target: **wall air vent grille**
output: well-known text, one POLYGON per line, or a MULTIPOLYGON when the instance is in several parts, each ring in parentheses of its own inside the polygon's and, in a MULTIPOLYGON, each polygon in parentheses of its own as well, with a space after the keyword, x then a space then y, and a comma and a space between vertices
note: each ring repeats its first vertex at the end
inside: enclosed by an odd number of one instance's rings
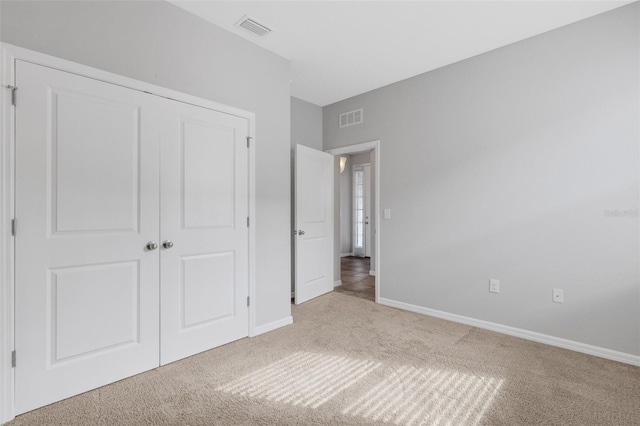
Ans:
POLYGON ((339 127, 341 128, 353 125, 363 123, 363 109, 361 108, 359 109, 340 114, 339 119, 339 127))
POLYGON ((265 25, 259 22, 247 15, 245 16, 234 25, 243 28, 248 31, 260 37, 264 37, 273 31, 272 29, 265 25))

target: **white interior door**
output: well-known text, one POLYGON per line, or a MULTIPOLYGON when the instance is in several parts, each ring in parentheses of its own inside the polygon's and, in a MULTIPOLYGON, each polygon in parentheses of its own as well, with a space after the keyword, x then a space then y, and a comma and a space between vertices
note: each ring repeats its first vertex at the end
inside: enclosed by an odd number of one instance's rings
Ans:
POLYGON ((158 326, 159 305, 158 294, 159 255, 157 251, 146 249, 147 242, 157 241, 159 223, 158 110, 153 96, 21 61, 16 61, 16 79, 20 92, 16 113, 16 218, 18 226, 15 241, 15 315, 17 364, 15 370, 15 406, 18 414, 158 366, 159 331, 158 326))
POLYGON ((329 154, 297 144, 296 155, 295 208, 295 303, 298 304, 333 290, 333 197, 334 157, 329 154))
POLYGON ((246 141, 249 120, 203 108, 167 100, 162 110, 161 127, 161 365, 248 336, 248 222, 248 150, 246 141))

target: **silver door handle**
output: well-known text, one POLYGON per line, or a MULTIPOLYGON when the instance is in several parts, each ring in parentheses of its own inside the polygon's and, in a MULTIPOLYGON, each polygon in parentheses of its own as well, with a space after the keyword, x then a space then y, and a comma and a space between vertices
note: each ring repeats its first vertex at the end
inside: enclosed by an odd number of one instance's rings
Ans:
POLYGON ((165 240, 162 244, 163 248, 165 249, 169 249, 173 247, 174 245, 174 243, 170 240, 165 240))
POLYGON ((304 235, 305 233, 305 231, 301 230, 299 230, 298 233, 298 235, 304 235))
POLYGON ((158 244, 155 242, 151 241, 147 243, 145 247, 146 247, 146 249, 150 251, 154 250, 158 248, 158 244))

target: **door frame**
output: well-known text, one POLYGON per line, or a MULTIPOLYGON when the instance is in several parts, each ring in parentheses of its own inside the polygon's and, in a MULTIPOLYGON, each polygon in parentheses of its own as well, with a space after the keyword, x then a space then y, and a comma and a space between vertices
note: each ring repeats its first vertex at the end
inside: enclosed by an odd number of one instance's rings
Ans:
MULTIPOLYGON (((375 166, 374 170, 375 178, 375 204, 374 208, 376 213, 375 216, 375 236, 374 240, 375 248, 375 303, 379 303, 381 285, 382 283, 381 266, 382 260, 380 237, 381 233, 380 194, 381 159, 380 150, 380 139, 342 147, 330 149, 324 151, 335 156, 352 154, 364 151, 373 150, 375 161, 375 166)), ((339 247, 335 253, 336 248, 334 243, 334 259, 340 256, 339 247)), ((334 198, 336 196, 334 188, 334 198)))
MULTIPOLYGON (((11 91, 6 87, 15 85, 15 60, 21 60, 127 88, 240 117, 248 120, 248 134, 250 138, 248 161, 248 215, 252 218, 248 233, 248 255, 249 275, 248 292, 250 299, 248 337, 256 336, 256 305, 255 301, 256 289, 256 237, 255 226, 256 220, 255 193, 256 185, 255 172, 256 156, 255 113, 244 110, 105 71, 9 44, 1 42, 0 90, 0 220, 0 425, 15 418, 14 401, 14 371, 11 365, 11 354, 14 349, 14 314, 15 310, 14 289, 14 241, 11 232, 11 220, 14 216, 15 192, 14 166, 15 162, 15 108, 11 107, 11 91)), ((20 97, 18 88, 17 94, 18 102, 20 97)))

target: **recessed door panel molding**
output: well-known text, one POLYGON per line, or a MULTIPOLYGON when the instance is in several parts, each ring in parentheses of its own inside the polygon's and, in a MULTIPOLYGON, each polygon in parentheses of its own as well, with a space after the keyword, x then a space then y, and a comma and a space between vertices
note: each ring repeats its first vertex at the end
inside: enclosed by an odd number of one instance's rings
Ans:
POLYGON ((235 252, 225 252, 182 257, 181 292, 182 324, 180 332, 186 331, 190 328, 209 325, 216 322, 235 318, 235 252))
POLYGON ((138 261, 114 263, 55 269, 50 271, 50 294, 51 350, 50 365, 86 356, 96 356, 101 352, 116 349, 121 346, 140 342, 139 329, 140 318, 139 305, 140 278, 138 261))
POLYGON ((326 160, 323 158, 309 158, 304 168, 298 172, 300 183, 300 204, 302 211, 300 212, 306 224, 316 223, 321 224, 327 222, 327 211, 325 207, 327 200, 327 195, 324 188, 326 179, 326 160))
POLYGON ((139 192, 140 110, 139 106, 99 96, 95 96, 53 87, 50 91, 49 119, 50 125, 49 143, 50 197, 52 234, 72 232, 138 231, 139 192))
POLYGON ((182 191, 183 197, 182 203, 183 223, 183 228, 234 228, 235 211, 235 170, 236 140, 235 129, 231 127, 215 126, 210 123, 183 120, 181 140, 182 145, 181 158, 182 191))
POLYGON ((309 238, 305 240, 305 254, 311 259, 317 260, 313 262, 306 262, 300 265, 304 268, 301 272, 305 279, 302 285, 307 286, 312 286, 319 281, 327 279, 327 269, 325 266, 327 262, 331 260, 326 248, 328 243, 326 237, 318 237, 314 238, 309 238))
POLYGON ((232 341, 248 335, 248 229, 246 222, 248 215, 248 166, 249 158, 246 140, 248 133, 248 120, 216 111, 166 100, 163 106, 161 120, 161 240, 172 240, 172 248, 161 248, 161 364, 165 364, 232 341))

